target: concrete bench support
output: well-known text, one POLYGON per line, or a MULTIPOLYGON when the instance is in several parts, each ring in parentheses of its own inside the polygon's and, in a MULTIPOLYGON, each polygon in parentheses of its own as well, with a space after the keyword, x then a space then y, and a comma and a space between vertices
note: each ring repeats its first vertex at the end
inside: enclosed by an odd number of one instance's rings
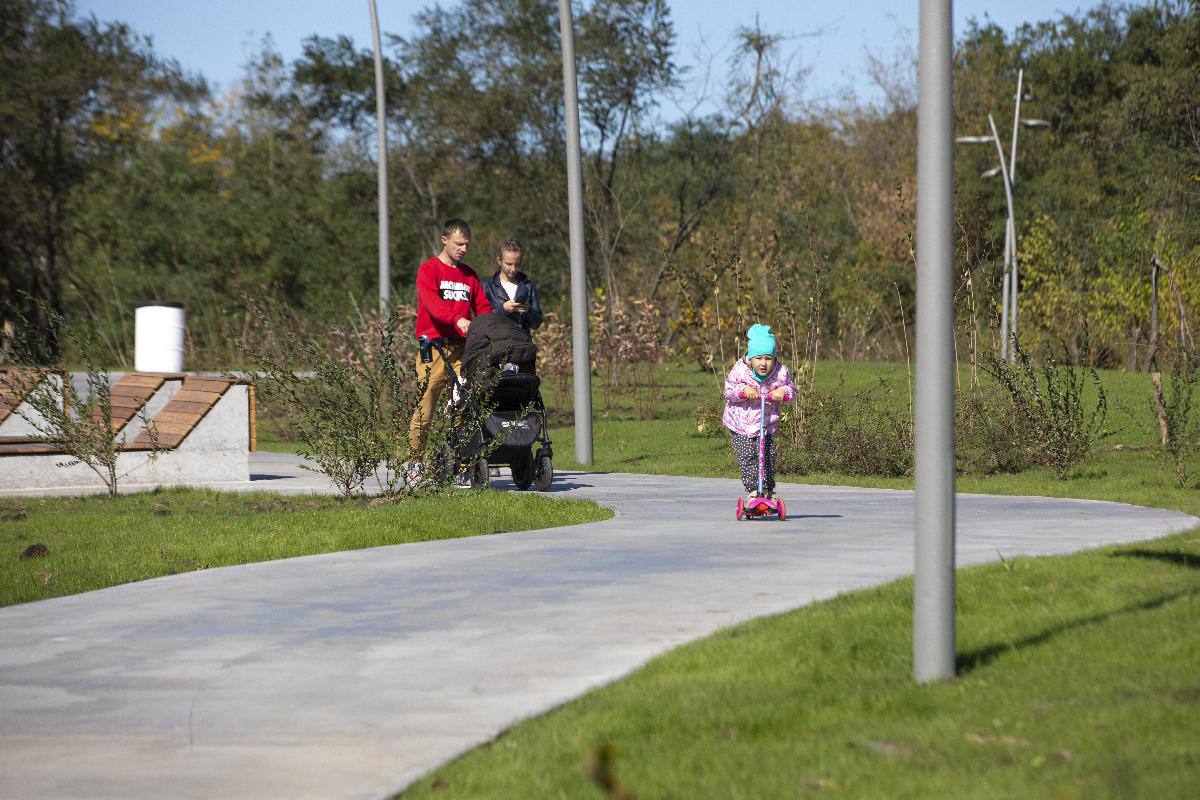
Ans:
MULTIPOLYGON (((144 412, 156 434, 151 435, 135 413, 129 413, 115 434, 124 446, 117 463, 118 486, 131 487, 153 485, 194 485, 249 480, 249 454, 252 444, 252 386, 224 379, 188 378, 166 378, 144 402, 144 412), (161 450, 152 453, 155 442, 161 450)), ((58 466, 71 459, 53 446, 31 444, 23 447, 0 447, 0 492, 11 493, 49 488, 76 488, 92 490, 103 487, 103 481, 86 465, 58 466)), ((119 425, 115 407, 113 427, 119 425)))
MULTIPOLYGON (((2 369, 0 373, 0 430, 0 438, 23 437, 38 437, 42 435, 29 420, 43 421, 42 415, 35 411, 25 398, 39 385, 38 373, 32 370, 2 369)), ((63 383, 63 375, 59 374, 50 374, 43 379, 51 382, 60 394, 63 383)))

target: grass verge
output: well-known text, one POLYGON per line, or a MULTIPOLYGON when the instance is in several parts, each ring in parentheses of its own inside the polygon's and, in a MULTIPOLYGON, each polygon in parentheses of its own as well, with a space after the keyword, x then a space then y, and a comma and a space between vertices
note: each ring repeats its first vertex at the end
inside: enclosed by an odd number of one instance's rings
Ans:
POLYGON ((1194 625, 1200 614, 1200 533, 1194 531, 1149 543, 1052 558, 1028 558, 960 571, 958 591, 959 678, 919 687, 911 678, 911 581, 842 596, 795 612, 738 626, 655 659, 630 677, 520 726, 411 786, 400 798, 808 797, 1153 798, 1194 796, 1200 781, 1200 644, 1194 625))
POLYGON ((453 492, 452 500, 434 494, 390 505, 322 496, 287 496, 265 493, 237 494, 195 489, 173 489, 117 496, 0 499, 0 606, 43 599, 193 570, 370 547, 575 524, 610 518, 612 513, 591 501, 551 499, 527 492, 453 492))
MULTIPOLYGON (((959 678, 923 688, 911 682, 911 581, 902 581, 734 628, 658 657, 634 675, 524 724, 421 780, 400 797, 694 797, 757 798, 824 796, 856 797, 1149 798, 1194 796, 1200 786, 1200 595, 1200 531, 1154 541, 1057 558, 1025 559, 960 571, 957 590, 959 678)), ((1200 514, 1200 491, 1179 489, 1154 446, 1155 429, 1147 376, 1102 373, 1110 405, 1107 438, 1092 458, 1065 482, 1043 469, 990 477, 959 477, 958 491, 1106 499, 1200 514)), ((594 424, 595 459, 592 470, 738 477, 725 438, 698 435, 690 413, 713 394, 708 376, 681 371, 654 420, 598 414, 594 424)), ((879 381, 906 382, 905 365, 821 364, 817 388, 855 390, 879 381)), ((810 473, 780 477, 795 482, 911 488, 911 480, 810 473)), ((560 469, 578 468, 565 446, 556 460, 560 469)), ((574 431, 564 426, 555 436, 570 442, 574 431)))

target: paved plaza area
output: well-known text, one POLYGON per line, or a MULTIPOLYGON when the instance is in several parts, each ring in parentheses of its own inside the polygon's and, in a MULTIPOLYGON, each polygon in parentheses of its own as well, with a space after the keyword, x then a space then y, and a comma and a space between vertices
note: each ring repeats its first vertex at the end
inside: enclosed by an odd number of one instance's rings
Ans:
MULTIPOLYGON (((613 520, 579 526, 387 547, 195 572, 0 610, 0 798, 376 798, 388 796, 438 765, 522 720, 624 675, 657 654, 730 625, 911 574, 913 497, 911 492, 783 484, 790 517, 785 521, 735 522, 736 480, 567 472, 556 477, 554 495, 590 498, 617 511, 613 520)), ((1094 501, 966 495, 958 497, 958 565, 1149 539, 1200 524, 1186 514, 1094 501)), ((328 490, 321 477, 301 470, 292 455, 254 454, 251 482, 226 488, 301 492, 328 490)))

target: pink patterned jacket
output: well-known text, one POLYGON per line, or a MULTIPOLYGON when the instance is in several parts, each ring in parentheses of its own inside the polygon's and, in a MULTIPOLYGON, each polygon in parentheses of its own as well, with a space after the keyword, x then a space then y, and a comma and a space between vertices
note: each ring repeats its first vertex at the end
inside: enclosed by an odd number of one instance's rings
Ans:
MULTIPOLYGON (((777 361, 775 368, 761 384, 755 379, 752 369, 745 358, 740 358, 727 375, 723 394, 726 402, 722 423, 732 431, 745 436, 758 436, 761 428, 760 400, 746 400, 741 393, 751 384, 766 394, 779 387, 784 390, 784 402, 791 402, 796 398, 797 390, 791 379, 788 367, 777 361)), ((777 429, 780 418, 780 405, 768 399, 766 405, 766 432, 772 435, 777 429)))

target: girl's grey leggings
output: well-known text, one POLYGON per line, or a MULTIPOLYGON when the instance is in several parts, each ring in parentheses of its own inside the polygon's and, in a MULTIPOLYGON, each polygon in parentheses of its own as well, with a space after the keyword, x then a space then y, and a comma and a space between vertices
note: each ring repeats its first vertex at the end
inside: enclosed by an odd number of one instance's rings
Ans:
MULTIPOLYGON (((758 445, 759 441, 757 436, 745 436, 731 431, 732 448, 740 469, 741 477, 748 494, 758 489, 758 445)), ((773 493, 775 486, 776 447, 774 434, 766 434, 763 478, 763 491, 769 493, 773 493)))

